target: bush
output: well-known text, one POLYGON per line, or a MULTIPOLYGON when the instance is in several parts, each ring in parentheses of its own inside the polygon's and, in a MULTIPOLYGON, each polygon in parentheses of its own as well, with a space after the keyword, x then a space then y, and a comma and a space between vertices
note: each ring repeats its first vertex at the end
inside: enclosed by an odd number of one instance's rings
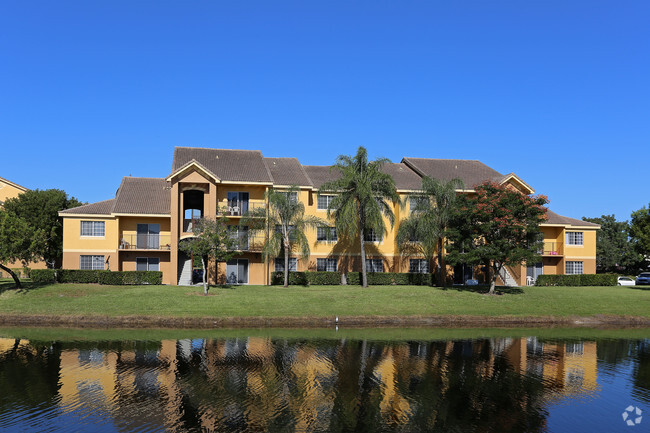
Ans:
POLYGON ((56 283, 57 275, 57 270, 53 269, 38 269, 31 271, 31 278, 34 283, 56 283))
POLYGON ((308 281, 310 285, 339 285, 341 282, 341 275, 337 272, 329 272, 321 271, 319 272, 305 272, 308 281))
MULTIPOLYGON (((367 273, 368 285, 431 285, 431 274, 401 273, 371 273, 367 273)), ((362 280, 361 272, 351 272, 346 274, 348 284, 353 285, 360 285, 362 280)))
POLYGON ((158 285, 162 284, 162 272, 158 271, 99 271, 98 282, 103 285, 138 285, 147 284, 158 285))
POLYGON ((82 270, 62 269, 58 271, 58 282, 63 283, 99 283, 99 273, 105 271, 95 270, 82 270))
MULTIPOLYGON (((295 272, 289 271, 288 281, 289 285, 303 285, 305 286, 309 284, 306 273, 304 272, 295 272)), ((282 271, 272 273, 271 282, 272 285, 284 285, 284 272, 282 271)))
POLYGON ((615 286, 617 283, 617 276, 613 274, 584 274, 580 275, 541 275, 537 277, 535 286, 615 286))

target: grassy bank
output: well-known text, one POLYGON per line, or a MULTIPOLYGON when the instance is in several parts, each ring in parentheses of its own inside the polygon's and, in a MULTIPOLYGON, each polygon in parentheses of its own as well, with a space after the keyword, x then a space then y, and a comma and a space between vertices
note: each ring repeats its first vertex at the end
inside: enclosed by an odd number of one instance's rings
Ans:
POLYGON ((319 286, 301 287, 236 286, 228 288, 211 288, 209 297, 201 296, 201 288, 169 286, 108 286, 73 284, 63 284, 36 286, 29 283, 21 290, 13 289, 11 282, 3 281, 0 285, 0 315, 107 316, 146 316, 184 318, 201 317, 338 317, 353 316, 457 316, 461 315, 482 316, 538 317, 549 316, 559 317, 604 315, 650 317, 650 290, 633 287, 529 287, 504 289, 502 295, 490 296, 468 290, 435 288, 416 286, 373 286, 365 289, 358 286, 319 286))

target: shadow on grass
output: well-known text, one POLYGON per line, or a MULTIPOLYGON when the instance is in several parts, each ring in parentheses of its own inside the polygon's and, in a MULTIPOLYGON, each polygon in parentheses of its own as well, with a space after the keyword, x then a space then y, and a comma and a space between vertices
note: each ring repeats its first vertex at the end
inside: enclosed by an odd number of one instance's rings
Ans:
POLYGON ((623 287, 639 290, 650 290, 650 285, 636 285, 632 286, 620 286, 623 287))
MULTIPOLYGON (((470 292, 484 294, 489 294, 489 285, 477 285, 473 286, 461 285, 455 285, 450 287, 443 287, 440 289, 445 291, 452 290, 463 292, 470 292)), ((520 287, 496 286, 495 291, 495 295, 508 294, 515 295, 524 294, 524 290, 520 287)))
POLYGON ((6 291, 13 290, 17 290, 17 293, 25 294, 32 290, 38 289, 39 288, 50 284, 44 283, 35 283, 31 281, 21 281, 22 288, 17 288, 15 283, 12 278, 11 280, 4 280, 0 281, 0 295, 6 291))

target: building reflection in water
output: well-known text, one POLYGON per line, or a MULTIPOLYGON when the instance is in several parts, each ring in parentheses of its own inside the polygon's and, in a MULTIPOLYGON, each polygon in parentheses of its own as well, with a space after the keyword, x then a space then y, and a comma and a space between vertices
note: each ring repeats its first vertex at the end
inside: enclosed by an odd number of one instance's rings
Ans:
MULTIPOLYGON (((353 340, 290 340, 265 338, 174 340, 138 342, 48 343, 0 338, 0 388, 4 391, 0 401, 0 427, 11 425, 11 415, 47 406, 53 413, 72 414, 81 422, 100 422, 122 431, 147 430, 196 431, 273 431, 436 430, 544 431, 546 419, 545 404, 560 399, 580 398, 598 393, 598 343, 587 341, 562 342, 541 340, 532 337, 453 341, 406 342, 396 343, 353 340)), ((650 357, 645 356, 645 364, 637 366, 635 385, 648 388, 650 357)))

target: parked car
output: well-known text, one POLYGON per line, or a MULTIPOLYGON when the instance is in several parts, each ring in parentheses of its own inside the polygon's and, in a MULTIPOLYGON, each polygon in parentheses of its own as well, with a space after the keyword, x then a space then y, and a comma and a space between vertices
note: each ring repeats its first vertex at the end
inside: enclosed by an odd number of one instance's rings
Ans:
POLYGON ((645 272, 636 277, 636 285, 650 285, 650 272, 645 272))
POLYGON ((634 286, 635 284, 635 280, 631 278, 627 277, 618 277, 617 281, 617 285, 620 286, 634 286))

